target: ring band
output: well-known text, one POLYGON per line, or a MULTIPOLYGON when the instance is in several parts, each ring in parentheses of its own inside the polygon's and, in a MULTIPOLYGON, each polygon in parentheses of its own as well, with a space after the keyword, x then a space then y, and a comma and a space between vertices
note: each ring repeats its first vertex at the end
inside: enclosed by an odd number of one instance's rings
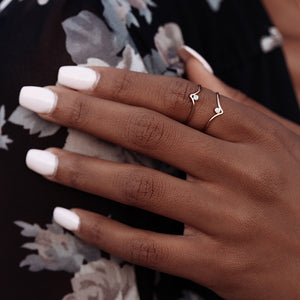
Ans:
POLYGON ((204 131, 206 131, 212 121, 219 116, 223 114, 224 114, 224 112, 221 106, 220 99, 220 94, 218 93, 216 93, 217 107, 214 109, 215 115, 210 118, 207 123, 204 129, 204 131))
POLYGON ((189 115, 186 120, 185 122, 187 125, 190 121, 194 113, 195 108, 195 104, 197 104, 194 102, 199 100, 199 95, 198 95, 201 91, 202 90, 202 86, 200 85, 198 85, 198 90, 195 92, 189 95, 190 98, 192 102, 192 108, 189 115))

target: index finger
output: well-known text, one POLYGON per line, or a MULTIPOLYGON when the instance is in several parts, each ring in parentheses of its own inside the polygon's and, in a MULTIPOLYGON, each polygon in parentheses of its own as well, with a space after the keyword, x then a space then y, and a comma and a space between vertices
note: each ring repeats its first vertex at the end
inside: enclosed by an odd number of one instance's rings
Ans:
POLYGON ((86 68, 80 67, 69 66, 60 68, 58 78, 58 83, 67 87, 72 88, 97 97, 131 105, 147 108, 158 112, 180 122, 185 122, 190 119, 188 125, 199 130, 204 131, 213 136, 230 141, 239 141, 255 137, 261 132, 262 123, 268 118, 261 114, 260 118, 256 117, 258 113, 252 109, 223 96, 218 99, 216 93, 204 88, 200 90, 196 84, 184 79, 174 77, 148 74, 106 67, 100 67, 86 68), (210 122, 208 121, 218 114, 217 110, 221 107, 224 113, 219 115, 210 122), (197 95, 197 99, 194 99, 195 106, 192 100, 193 95, 197 95))

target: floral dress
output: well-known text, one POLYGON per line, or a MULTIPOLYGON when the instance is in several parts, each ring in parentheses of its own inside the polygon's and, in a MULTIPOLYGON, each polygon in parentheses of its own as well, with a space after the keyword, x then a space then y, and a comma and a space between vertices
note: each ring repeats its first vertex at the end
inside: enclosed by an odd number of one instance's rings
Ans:
POLYGON ((1 282, 0 299, 87 300, 135 300, 142 299, 211 300, 220 298, 209 290, 189 281, 130 264, 90 246, 52 222, 52 211, 55 206, 79 207, 100 213, 132 226, 164 233, 183 234, 183 225, 175 221, 82 192, 47 181, 25 167, 24 159, 27 151, 32 148, 44 149, 51 146, 113 161, 139 164, 184 178, 185 174, 160 162, 98 139, 78 131, 50 123, 18 105, 18 94, 21 87, 27 85, 55 85, 58 68, 63 65, 108 66, 150 73, 184 77, 184 66, 175 51, 184 44, 191 46, 204 56, 212 66, 216 75, 229 84, 241 90, 283 116, 299 123, 300 117, 295 95, 280 47, 282 40, 279 31, 272 25, 259 0, 34 0, 1 0, 0 5, 0 221, 1 252, 0 277, 1 282))

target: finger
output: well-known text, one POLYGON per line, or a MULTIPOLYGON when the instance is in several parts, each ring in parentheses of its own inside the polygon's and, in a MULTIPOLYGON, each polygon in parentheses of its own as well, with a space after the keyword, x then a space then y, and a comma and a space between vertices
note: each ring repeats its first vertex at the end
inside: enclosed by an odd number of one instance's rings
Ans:
POLYGON ((225 113, 220 117, 216 118, 207 129, 208 121, 216 114, 215 110, 218 106, 215 93, 203 88, 197 95, 199 97, 194 107, 190 96, 198 91, 198 86, 186 80, 169 76, 163 76, 147 74, 112 68, 102 67, 95 67, 86 71, 87 68, 69 67, 62 67, 59 72, 58 81, 61 84, 82 91, 83 85, 77 79, 82 78, 85 73, 94 73, 93 79, 90 86, 91 90, 83 90, 94 96, 132 105, 143 107, 156 111, 178 121, 183 122, 189 121, 187 125, 200 130, 204 130, 211 135, 232 141, 239 140, 246 137, 249 132, 249 128, 256 126, 258 130, 257 121, 253 113, 243 106, 225 97, 221 98, 221 105, 225 113), (99 81, 94 81, 99 77, 99 81))
POLYGON ((30 150, 27 155, 26 160, 27 166, 52 181, 131 206, 137 207, 178 221, 195 227, 201 225, 202 230, 206 232, 210 231, 215 224, 211 224, 211 220, 214 219, 216 223, 222 222, 223 211, 226 207, 219 198, 214 195, 201 183, 196 184, 179 179, 155 170, 135 165, 111 162, 81 155, 58 149, 53 148, 46 151, 36 150, 30 150), (49 173, 49 164, 53 165, 49 173))
POLYGON ((174 275, 195 280, 199 283, 207 283, 210 276, 212 258, 214 243, 205 235, 200 235, 196 244, 190 239, 186 237, 156 233, 130 227, 98 214, 79 209, 68 210, 57 207, 54 211, 54 220, 60 225, 72 231, 83 240, 105 251, 126 261, 149 268, 174 275), (197 273, 197 269, 202 271, 197 273))
POLYGON ((57 87, 52 88, 55 93, 57 101, 56 106, 47 114, 42 114, 41 117, 52 122, 68 127, 74 128, 88 133, 92 135, 134 151, 144 154, 169 164, 192 175, 200 176, 200 172, 208 178, 210 171, 204 169, 207 165, 212 171, 214 163, 217 170, 218 161, 229 161, 232 153, 231 149, 233 146, 229 143, 214 138, 192 129, 156 112, 143 108, 136 107, 101 99, 73 91, 57 87))
POLYGON ((203 85, 212 90, 218 91, 222 94, 242 104, 250 107, 258 111, 279 122, 287 128, 299 135, 300 135, 300 127, 296 124, 278 115, 262 105, 253 100, 243 93, 229 86, 222 81, 213 74, 207 66, 208 65, 204 59, 197 53, 192 49, 188 47, 184 47, 179 50, 178 53, 184 61, 186 66, 186 72, 188 77, 191 81, 196 83, 201 82, 203 85))

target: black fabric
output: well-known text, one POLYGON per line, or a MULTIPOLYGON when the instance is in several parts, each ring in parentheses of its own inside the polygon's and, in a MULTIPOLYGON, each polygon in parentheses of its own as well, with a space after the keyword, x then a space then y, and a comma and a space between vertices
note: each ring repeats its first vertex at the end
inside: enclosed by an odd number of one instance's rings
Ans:
MULTIPOLYGON (((55 84, 59 67, 63 65, 74 65, 73 61, 65 46, 66 37, 61 22, 83 10, 92 12, 104 21, 102 2, 97 0, 51 0, 45 5, 41 6, 34 0, 19 1, 14 0, 0 14, 0 106, 4 105, 6 122, 2 129, 2 135, 7 135, 14 142, 7 144, 9 150, 0 148, 0 224, 1 250, 0 261, 1 299, 60 299, 72 292, 70 280, 74 275, 63 271, 53 272, 45 270, 38 272, 30 272, 27 267, 19 267, 20 262, 31 252, 20 247, 29 240, 20 234, 20 228, 14 224, 17 219, 42 226, 51 222, 53 208, 57 206, 70 207, 79 207, 105 214, 132 226, 163 232, 178 234, 182 233, 182 224, 133 208, 126 207, 120 204, 49 182, 26 168, 24 160, 27 151, 32 148, 44 149, 50 147, 63 147, 67 134, 67 128, 62 128, 54 135, 42 138, 7 120, 12 115, 18 104, 18 95, 22 86, 31 85, 42 86, 55 84)), ((279 47, 267 53, 262 52, 260 45, 261 37, 268 34, 271 24, 260 2, 255 0, 225 0, 219 11, 215 12, 205 0, 199 1, 165 0, 158 2, 156 7, 151 7, 153 20, 150 25, 133 9, 134 14, 140 23, 140 27, 132 26, 128 30, 140 54, 145 57, 155 47, 153 37, 161 25, 172 22, 180 25, 185 43, 201 53, 211 64, 216 75, 230 85, 239 89, 281 115, 300 124, 300 117, 296 99, 281 49, 279 47)), ((220 299, 211 292, 188 281, 161 274, 159 282, 154 272, 140 267, 135 267, 141 299, 153 299, 153 293, 159 299, 183 299, 182 290, 191 290, 205 299, 220 299)))

